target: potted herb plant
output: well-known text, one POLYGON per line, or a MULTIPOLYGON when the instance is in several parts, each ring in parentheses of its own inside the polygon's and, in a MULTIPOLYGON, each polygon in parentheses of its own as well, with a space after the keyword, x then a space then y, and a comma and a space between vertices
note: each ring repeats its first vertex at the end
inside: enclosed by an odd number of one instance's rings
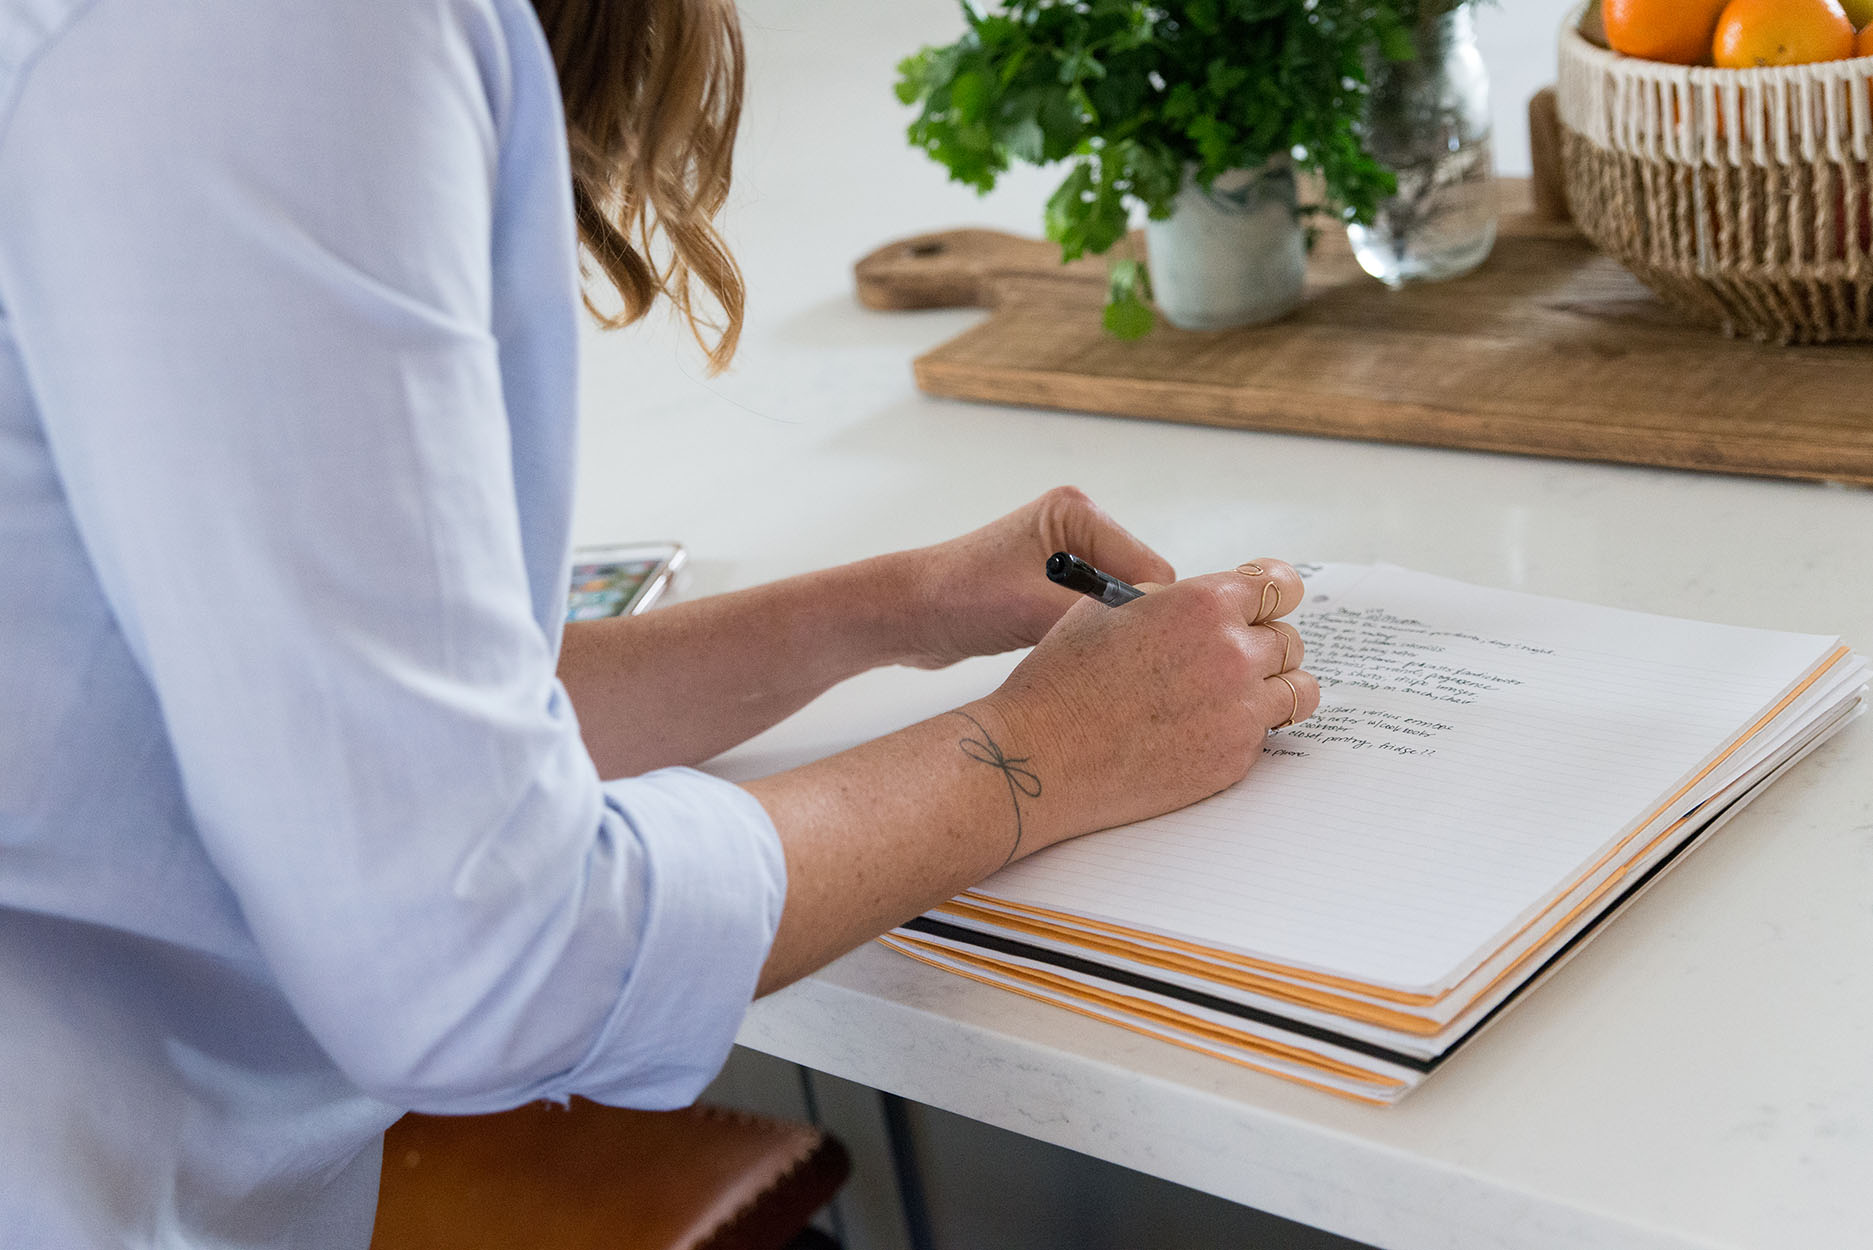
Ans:
POLYGON ((1151 295, 1172 324, 1199 329, 1271 320, 1299 303, 1304 265, 1302 216, 1323 210, 1366 223, 1395 186, 1393 176, 1362 147, 1360 132, 1371 55, 1410 56, 1412 45, 1394 4, 1373 0, 1001 0, 988 6, 964 3, 965 31, 952 45, 925 48, 899 65, 898 97, 918 109, 908 137, 960 181, 987 192, 1012 162, 1067 165, 1066 176, 1045 207, 1045 230, 1067 259, 1106 252, 1126 239, 1134 205, 1145 210, 1151 279, 1139 259, 1123 252, 1112 266, 1105 326, 1119 337, 1137 337, 1152 326, 1151 295), (1318 202, 1300 203, 1295 175, 1312 174, 1318 202))

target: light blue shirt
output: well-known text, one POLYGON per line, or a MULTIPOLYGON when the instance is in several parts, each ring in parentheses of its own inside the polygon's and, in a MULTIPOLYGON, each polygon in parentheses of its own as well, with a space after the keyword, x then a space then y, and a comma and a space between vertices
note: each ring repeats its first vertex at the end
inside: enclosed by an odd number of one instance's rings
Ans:
POLYGON ((785 874, 774 828, 746 791, 686 769, 600 784, 554 672, 565 600, 575 421, 576 266, 564 131, 550 55, 528 0, 0 0, 0 1240, 7 1248, 365 1246, 370 1232, 381 1130, 405 1108, 472 1113, 570 1093, 652 1108, 687 1103, 724 1059, 779 919, 785 874))

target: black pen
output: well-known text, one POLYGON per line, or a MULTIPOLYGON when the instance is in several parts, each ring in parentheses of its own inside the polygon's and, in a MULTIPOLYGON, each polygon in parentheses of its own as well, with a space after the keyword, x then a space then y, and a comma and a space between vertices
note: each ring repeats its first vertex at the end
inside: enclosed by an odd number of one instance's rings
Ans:
POLYGON ((1046 576, 1055 583, 1088 596, 1108 606, 1115 607, 1143 596, 1144 592, 1129 584, 1105 573, 1078 557, 1066 552, 1056 552, 1046 562, 1046 576))

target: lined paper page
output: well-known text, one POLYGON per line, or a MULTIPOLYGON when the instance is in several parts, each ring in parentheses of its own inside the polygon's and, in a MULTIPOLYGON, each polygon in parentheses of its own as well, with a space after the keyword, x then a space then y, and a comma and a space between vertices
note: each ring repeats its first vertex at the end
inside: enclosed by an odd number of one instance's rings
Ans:
POLYGON ((1308 598, 1292 618, 1308 643, 1306 667, 1322 681, 1322 708, 1312 720, 1271 735, 1264 757, 1243 784, 1179 812, 1050 848, 995 875, 979 892, 1401 989, 1433 992, 1460 977, 1509 929, 1573 878, 1828 655, 1838 640, 1671 619, 1480 587, 1387 566, 1327 565, 1309 571, 1308 598))

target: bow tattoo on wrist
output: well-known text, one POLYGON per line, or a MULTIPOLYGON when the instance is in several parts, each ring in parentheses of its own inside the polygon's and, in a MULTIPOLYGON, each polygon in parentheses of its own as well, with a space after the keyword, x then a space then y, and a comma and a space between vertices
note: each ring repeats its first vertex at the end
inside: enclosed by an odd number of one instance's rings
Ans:
POLYGON ((1002 864, 1011 862, 1021 847, 1023 834, 1022 797, 1039 798, 1042 792, 1042 783, 1037 774, 1026 766, 1032 757, 1009 757, 978 719, 958 709, 955 713, 969 721, 974 727, 978 736, 966 736, 958 741, 959 749, 970 759, 990 766, 1000 771, 1007 784, 1016 819, 1015 840, 1002 864))

